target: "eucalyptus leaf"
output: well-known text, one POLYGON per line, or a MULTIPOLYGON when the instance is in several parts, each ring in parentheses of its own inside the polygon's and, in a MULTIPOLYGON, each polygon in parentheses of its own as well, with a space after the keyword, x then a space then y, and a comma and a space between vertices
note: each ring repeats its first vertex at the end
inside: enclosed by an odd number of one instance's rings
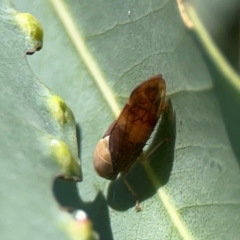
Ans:
POLYGON ((1 197, 1 210, 2 216, 0 222, 1 239, 37 239, 50 238, 67 239, 58 226, 59 219, 65 215, 60 213, 52 194, 52 181, 56 175, 81 180, 81 172, 76 141, 76 127, 73 114, 63 101, 40 82, 30 69, 25 57, 25 53, 32 53, 41 47, 42 28, 37 20, 31 15, 18 12, 12 7, 8 1, 2 1, 0 5, 0 53, 0 64, 1 68, 0 79, 1 86, 0 91, 1 108, 0 113, 0 123, 1 133, 0 137, 1 177, 0 193, 1 197))
POLYGON ((39 53, 27 58, 34 72, 45 84, 66 101, 71 108, 76 120, 80 127, 80 143, 83 177, 83 181, 76 186, 69 183, 55 183, 54 190, 55 196, 61 205, 85 210, 93 222, 93 226, 102 239, 238 239, 240 232, 239 226, 240 220, 240 180, 239 167, 231 147, 213 88, 213 82, 201 52, 182 22, 175 0, 129 1, 92 0, 88 1, 39 1, 15 0, 14 3, 19 10, 29 12, 38 18, 45 32, 43 49, 39 53), (93 154, 95 146, 128 98, 132 90, 144 80, 158 73, 162 74, 167 86, 167 95, 172 101, 172 105, 175 112, 176 137, 173 157, 169 173, 154 170, 165 166, 161 163, 167 159, 164 154, 172 142, 166 142, 159 147, 159 153, 144 164, 137 163, 128 175, 129 182, 140 194, 142 211, 138 213, 134 212, 135 199, 119 179, 112 183, 97 176, 93 169, 93 154))

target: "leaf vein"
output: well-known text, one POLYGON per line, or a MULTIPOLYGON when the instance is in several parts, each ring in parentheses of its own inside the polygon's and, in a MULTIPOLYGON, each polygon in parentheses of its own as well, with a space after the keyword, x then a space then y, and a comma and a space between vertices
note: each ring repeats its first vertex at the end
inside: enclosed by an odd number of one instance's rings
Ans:
POLYGON ((140 17, 134 20, 129 21, 120 23, 115 23, 113 26, 102 32, 99 32, 95 34, 90 35, 86 35, 87 38, 92 38, 101 36, 115 29, 116 28, 124 26, 126 26, 133 23, 138 22, 138 21, 148 17, 150 15, 156 13, 161 12, 168 3, 172 1, 166 1, 161 7, 154 10, 148 12, 144 15, 143 15, 140 17))

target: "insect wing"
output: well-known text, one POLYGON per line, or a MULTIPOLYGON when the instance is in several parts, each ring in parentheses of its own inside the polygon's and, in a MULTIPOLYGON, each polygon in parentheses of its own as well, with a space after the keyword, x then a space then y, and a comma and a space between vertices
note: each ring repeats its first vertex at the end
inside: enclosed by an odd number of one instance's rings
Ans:
POLYGON ((164 107, 165 93, 165 82, 160 75, 153 77, 139 85, 132 93, 127 103, 117 119, 110 127, 105 134, 103 138, 109 135, 109 148, 115 173, 123 172, 127 172, 128 170, 137 159, 150 136, 157 122, 164 107))

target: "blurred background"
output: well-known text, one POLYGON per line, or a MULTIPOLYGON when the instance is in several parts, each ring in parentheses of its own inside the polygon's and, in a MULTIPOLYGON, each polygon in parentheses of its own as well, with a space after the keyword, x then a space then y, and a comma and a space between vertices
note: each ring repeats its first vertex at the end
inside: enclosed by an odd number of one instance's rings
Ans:
MULTIPOLYGON (((212 1, 204 0, 188 0, 183 3, 188 3, 192 5, 201 21, 218 48, 235 71, 239 74, 240 70, 240 0, 210 0, 212 1)), ((200 46, 208 64, 209 69, 215 82, 215 88, 216 94, 220 103, 223 116, 230 140, 239 163, 240 165, 240 149, 239 145, 240 139, 240 95, 232 92, 227 86, 226 82, 229 79, 225 79, 219 71, 218 67, 214 63, 209 57, 206 51, 202 46, 200 41, 196 36, 196 40, 200 46)))

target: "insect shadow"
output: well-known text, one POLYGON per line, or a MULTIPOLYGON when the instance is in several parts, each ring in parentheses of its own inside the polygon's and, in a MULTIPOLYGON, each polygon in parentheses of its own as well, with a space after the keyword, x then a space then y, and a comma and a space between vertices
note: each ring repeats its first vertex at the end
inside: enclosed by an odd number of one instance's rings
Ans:
MULTIPOLYGON (((139 197, 141 207, 145 208, 142 202, 155 194, 158 188, 164 185, 168 182, 172 168, 174 157, 174 151, 176 132, 176 121, 175 114, 173 110, 170 98, 167 102, 167 106, 162 114, 162 117, 157 129, 154 137, 149 147, 146 152, 146 156, 152 151, 149 157, 142 163, 139 161, 136 162, 127 175, 127 180, 139 197), (151 176, 148 174, 153 174, 155 179, 157 179, 157 186, 153 184, 151 180, 151 176), (150 168, 151 172, 145 170, 150 168), (157 145, 158 147, 154 149, 157 145)), ((133 196, 124 183, 120 176, 118 179, 112 182, 109 186, 107 199, 107 203, 114 209, 120 211, 124 211, 135 206, 136 199, 133 196)))

